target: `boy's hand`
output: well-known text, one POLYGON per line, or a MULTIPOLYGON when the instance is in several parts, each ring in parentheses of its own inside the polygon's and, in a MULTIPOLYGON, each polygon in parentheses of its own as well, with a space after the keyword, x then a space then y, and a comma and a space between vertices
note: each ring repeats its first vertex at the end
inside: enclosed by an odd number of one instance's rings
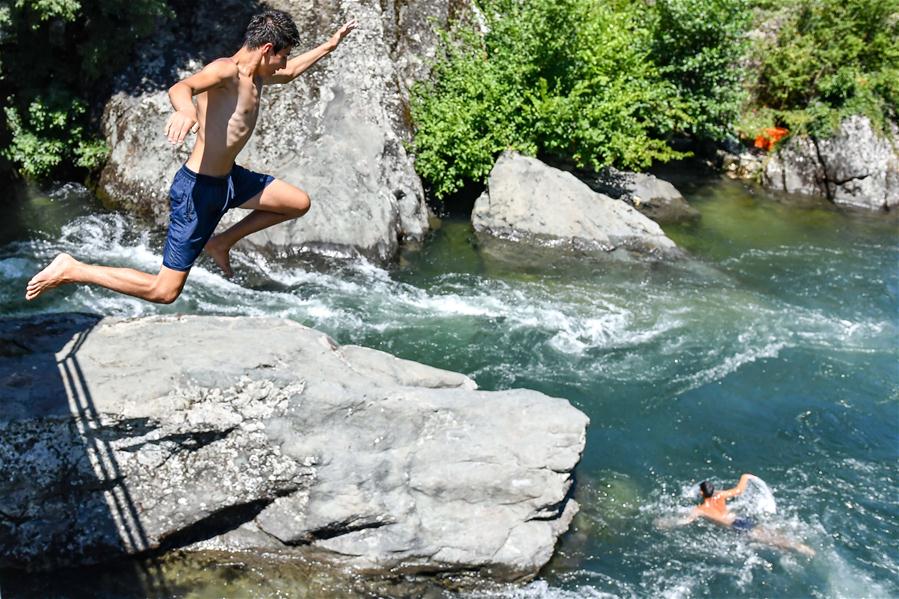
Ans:
POLYGON ((175 144, 179 144, 183 142, 188 133, 194 133, 198 130, 199 126, 195 111, 179 110, 172 114, 167 123, 165 129, 165 134, 171 143, 175 144))
POLYGON ((330 41, 333 48, 336 48, 343 39, 353 30, 358 26, 357 19, 353 18, 342 26, 332 37, 330 41))

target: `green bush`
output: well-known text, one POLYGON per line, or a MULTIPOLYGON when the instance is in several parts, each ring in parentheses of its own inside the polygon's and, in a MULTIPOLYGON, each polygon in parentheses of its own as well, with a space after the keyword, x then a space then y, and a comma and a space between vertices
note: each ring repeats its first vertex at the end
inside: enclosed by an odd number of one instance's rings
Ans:
POLYGON ((87 108, 83 101, 63 92, 56 94, 51 93, 32 101, 24 119, 13 105, 5 108, 6 124, 11 134, 11 140, 3 152, 5 157, 16 165, 22 174, 31 178, 39 178, 48 176, 55 172, 65 158, 72 158, 74 166, 89 170, 101 167, 108 153, 108 149, 104 141, 87 135, 81 123, 87 108))
POLYGON ((685 128, 691 119, 674 83, 664 78, 650 58, 651 32, 637 5, 626 1, 576 0, 488 0, 482 7, 488 30, 483 36, 473 23, 460 23, 444 34, 430 80, 413 87, 411 107, 415 131, 414 149, 417 169, 439 199, 461 188, 465 181, 483 181, 499 153, 508 148, 525 153, 597 168, 612 164, 625 168, 645 168, 655 160, 662 161, 683 155, 665 143, 670 133, 685 128))
POLYGON ((733 128, 745 100, 741 62, 748 48, 746 33, 751 21, 752 14, 748 0, 657 0, 652 10, 647 12, 652 28, 652 58, 664 77, 675 85, 692 123, 688 131, 697 137, 721 140, 733 134, 733 128))
POLYGON ((0 153, 27 177, 70 176, 79 171, 95 169, 103 164, 107 153, 106 145, 96 135, 96 127, 89 110, 108 90, 108 81, 128 61, 134 43, 153 32, 159 20, 172 14, 166 0, 14 0, 0 9, 0 93, 5 106, 0 125, 0 153))
POLYGON ((882 129, 887 119, 896 120, 899 98, 899 0, 794 0, 788 4, 766 11, 763 15, 772 21, 781 23, 776 35, 761 39, 753 51, 753 59, 758 68, 751 76, 752 100, 740 124, 742 134, 752 137, 765 127, 784 125, 794 133, 812 133, 823 137, 832 133, 844 117, 853 114, 864 114, 882 129))

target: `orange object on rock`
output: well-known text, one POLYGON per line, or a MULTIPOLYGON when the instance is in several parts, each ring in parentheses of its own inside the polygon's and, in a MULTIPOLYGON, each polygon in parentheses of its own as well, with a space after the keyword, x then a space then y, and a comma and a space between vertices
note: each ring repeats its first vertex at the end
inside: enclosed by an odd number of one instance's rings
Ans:
POLYGON ((789 129, 778 127, 764 129, 762 133, 755 138, 754 145, 755 147, 769 152, 775 144, 789 134, 789 129))

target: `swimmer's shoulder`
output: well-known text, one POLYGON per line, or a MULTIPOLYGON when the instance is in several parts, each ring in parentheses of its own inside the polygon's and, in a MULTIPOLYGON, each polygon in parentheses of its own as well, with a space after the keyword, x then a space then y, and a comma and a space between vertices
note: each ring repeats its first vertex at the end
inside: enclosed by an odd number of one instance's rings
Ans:
POLYGON ((713 502, 709 504, 703 504, 696 507, 696 510, 705 517, 715 520, 719 519, 727 511, 726 506, 722 503, 713 502))

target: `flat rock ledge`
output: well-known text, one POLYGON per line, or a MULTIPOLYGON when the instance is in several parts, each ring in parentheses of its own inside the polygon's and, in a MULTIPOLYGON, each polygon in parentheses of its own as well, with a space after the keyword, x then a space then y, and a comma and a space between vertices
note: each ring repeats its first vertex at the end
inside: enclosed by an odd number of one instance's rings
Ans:
POLYGON ((555 246, 568 245, 578 249, 608 252, 621 249, 654 257, 673 257, 682 254, 674 242, 666 236, 658 224, 626 203, 596 192, 569 172, 551 167, 536 159, 508 151, 500 155, 489 176, 487 190, 476 200, 472 214, 472 225, 477 232, 515 241, 555 246))
POLYGON ((287 320, 243 317, 163 316, 127 320, 68 313, 0 319, 0 566, 36 569, 101 562, 126 555, 154 555, 172 549, 229 551, 304 558, 374 575, 473 573, 499 580, 529 580, 551 558, 558 537, 567 529, 578 508, 572 498, 573 470, 584 448, 587 417, 567 402, 531 390, 479 391, 470 378, 357 346, 340 346, 324 334, 287 320))

